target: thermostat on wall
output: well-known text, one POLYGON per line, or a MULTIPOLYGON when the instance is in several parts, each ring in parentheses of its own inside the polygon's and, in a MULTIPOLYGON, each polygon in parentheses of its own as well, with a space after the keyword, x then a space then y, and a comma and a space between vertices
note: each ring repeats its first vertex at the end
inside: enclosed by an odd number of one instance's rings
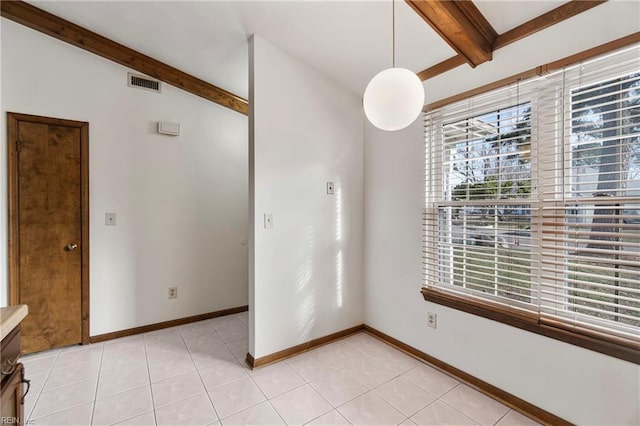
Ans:
POLYGON ((180 133, 180 126, 178 123, 164 122, 158 122, 158 133, 167 135, 178 136, 180 133))

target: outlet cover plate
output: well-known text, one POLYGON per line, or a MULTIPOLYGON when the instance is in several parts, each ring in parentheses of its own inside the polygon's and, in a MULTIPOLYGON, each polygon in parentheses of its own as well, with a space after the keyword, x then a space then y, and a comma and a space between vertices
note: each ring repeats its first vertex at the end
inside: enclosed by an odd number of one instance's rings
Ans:
POLYGON ((427 318, 427 325, 432 328, 436 329, 437 327, 437 314, 433 313, 428 313, 427 318))
POLYGON ((169 287, 168 291, 168 295, 169 299, 174 299, 178 297, 177 291, 177 287, 169 287))

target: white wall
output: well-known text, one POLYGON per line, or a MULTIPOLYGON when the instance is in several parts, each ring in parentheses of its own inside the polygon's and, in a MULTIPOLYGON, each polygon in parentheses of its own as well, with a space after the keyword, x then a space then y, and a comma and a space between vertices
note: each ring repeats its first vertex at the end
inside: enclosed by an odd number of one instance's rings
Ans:
MULTIPOLYGON (((240 245, 240 239, 248 235, 248 146, 247 117, 164 84, 161 94, 126 87, 128 69, 2 18, 2 129, 6 129, 6 110, 90 122, 90 294, 91 335, 95 335, 247 304, 247 246, 240 245), (158 120, 181 123, 181 137, 157 135, 153 127, 158 120), (117 227, 104 227, 104 212, 117 212, 117 227), (168 287, 178 285, 178 299, 167 300, 168 287)), ((6 242, 6 131, 2 131, 0 151, 0 239, 6 242)), ((6 305, 6 243, 0 247, 0 305, 6 305)))
POLYGON ((361 100, 316 71, 260 38, 254 35, 250 55, 250 100, 252 108, 250 139, 253 172, 250 197, 255 213, 253 219, 253 268, 250 284, 254 293, 250 300, 250 353, 257 358, 363 323, 362 250, 363 127, 361 100), (273 213, 273 229, 263 229, 263 213, 273 213), (326 181, 335 182, 335 195, 326 195, 326 181))

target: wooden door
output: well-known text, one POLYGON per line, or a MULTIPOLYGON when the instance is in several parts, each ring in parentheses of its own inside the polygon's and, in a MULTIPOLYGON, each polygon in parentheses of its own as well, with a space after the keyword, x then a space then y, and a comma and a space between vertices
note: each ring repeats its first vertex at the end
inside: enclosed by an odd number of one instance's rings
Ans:
POLYGON ((27 353, 80 343, 88 343, 88 135, 88 123, 19 114, 8 113, 9 203, 10 226, 9 235, 9 258, 10 298, 11 304, 27 304, 30 312, 22 323, 22 351, 27 353))

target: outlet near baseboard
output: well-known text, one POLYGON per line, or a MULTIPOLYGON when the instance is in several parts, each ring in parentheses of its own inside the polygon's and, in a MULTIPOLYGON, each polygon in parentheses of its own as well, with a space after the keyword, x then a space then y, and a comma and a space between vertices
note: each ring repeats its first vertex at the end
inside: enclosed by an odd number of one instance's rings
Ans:
POLYGON ((168 290, 168 298, 170 299, 174 299, 178 297, 178 291, 177 287, 169 287, 168 290))
POLYGON ((429 312, 427 316, 428 323, 426 324, 430 327, 436 329, 437 327, 437 314, 429 312))

